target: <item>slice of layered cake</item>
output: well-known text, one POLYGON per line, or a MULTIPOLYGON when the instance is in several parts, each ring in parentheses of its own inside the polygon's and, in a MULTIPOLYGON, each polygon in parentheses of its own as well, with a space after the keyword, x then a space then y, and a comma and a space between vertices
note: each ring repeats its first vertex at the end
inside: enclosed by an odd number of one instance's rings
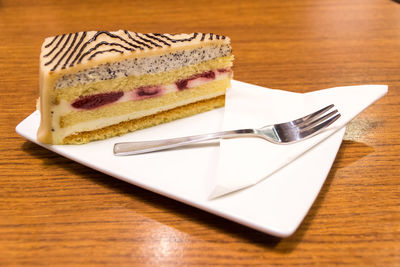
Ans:
POLYGON ((51 144, 80 144, 124 134, 133 131, 213 109, 224 105, 225 90, 230 86, 233 59, 229 38, 221 35, 200 33, 184 34, 160 34, 154 33, 144 34, 120 30, 115 32, 99 31, 82 32, 60 35, 48 38, 43 42, 40 60, 40 104, 41 121, 38 133, 38 141, 51 144))

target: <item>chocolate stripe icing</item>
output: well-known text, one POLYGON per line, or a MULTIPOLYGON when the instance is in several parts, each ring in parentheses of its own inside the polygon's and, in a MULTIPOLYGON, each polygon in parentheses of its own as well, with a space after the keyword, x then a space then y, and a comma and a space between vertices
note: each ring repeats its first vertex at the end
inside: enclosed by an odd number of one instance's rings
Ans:
POLYGON ((168 46, 171 46, 171 44, 163 40, 151 35, 152 34, 145 34, 145 36, 157 41, 162 43, 168 46))
POLYGON ((64 38, 65 36, 65 34, 63 34, 60 39, 56 45, 50 52, 43 56, 43 57, 47 57, 53 53, 57 48, 64 38))
POLYGON ((89 57, 89 60, 95 57, 96 55, 101 54, 107 52, 118 52, 122 54, 123 52, 123 51, 115 49, 111 49, 107 50, 99 51, 95 53, 89 57))
POLYGON ((56 35, 53 39, 49 44, 45 45, 45 48, 47 48, 51 46, 59 36, 60 35, 56 35))
POLYGON ((158 49, 170 47, 177 43, 189 43, 194 41, 199 42, 207 42, 210 40, 225 39, 225 36, 219 35, 199 33, 185 34, 171 34, 151 33, 143 34, 125 30, 114 32, 102 31, 92 32, 81 32, 59 35, 49 39, 48 43, 44 45, 42 58, 50 57, 43 65, 50 66, 50 71, 54 71, 58 69, 65 69, 84 62, 84 60, 91 60, 100 54, 115 52, 122 54, 134 52, 138 50, 154 49, 158 49))
MULTIPOLYGON (((78 43, 74 48, 72 52, 62 67, 62 69, 65 69, 69 61, 72 57, 73 55, 76 51, 86 36, 86 32, 83 32, 83 33, 78 43)), ((74 65, 72 64, 72 62, 70 66, 74 65)))
MULTIPOLYGON (((70 50, 73 46, 75 42, 78 35, 78 33, 75 33, 72 42, 67 50, 56 64, 51 70, 52 71, 54 71, 61 62, 65 56, 69 53, 70 50)), ((68 42, 68 41, 70 37, 71 36, 69 36, 66 42, 67 44, 68 42)))
POLYGON ((177 39, 173 39, 169 37, 166 35, 157 33, 153 33, 154 36, 156 36, 164 38, 174 43, 179 42, 189 42, 196 38, 198 35, 198 33, 193 33, 193 36, 189 37, 191 38, 177 39))
MULTIPOLYGON (((96 50, 101 46, 107 45, 110 46, 118 46, 126 50, 131 51, 135 51, 135 49, 127 47, 124 46, 118 43, 109 43, 105 41, 102 41, 90 49, 86 52, 82 54, 77 63, 79 64, 85 56, 89 55, 92 52, 96 50)), ((91 56, 88 58, 92 58, 91 56)))
MULTIPOLYGON (((79 59, 84 50, 90 43, 95 42, 100 35, 103 34, 107 35, 112 38, 116 38, 131 46, 135 48, 139 48, 140 50, 140 47, 127 41, 121 37, 117 35, 115 35, 106 31, 99 31, 89 40, 85 43, 82 46, 80 50, 70 66, 73 65, 78 59, 78 65, 81 61, 79 59)), ((89 57, 90 60, 93 57, 89 57)), ((116 43, 111 43, 114 44, 116 43)))
POLYGON ((146 47, 150 49, 153 48, 153 47, 147 44, 137 40, 133 38, 127 30, 124 31, 126 35, 127 35, 129 39, 137 43, 146 47))
POLYGON ((117 35, 111 33, 107 31, 99 31, 87 42, 90 43, 97 40, 95 39, 99 38, 97 37, 103 34, 107 35, 112 38, 116 38, 135 48, 139 48, 140 50, 140 47, 127 41, 123 38, 117 35))
POLYGON ((53 60, 57 58, 59 54, 63 51, 66 45, 69 41, 69 38, 70 40, 72 34, 69 34, 66 40, 61 48, 54 56, 51 60, 46 63, 45 62, 45 66, 46 66, 52 63, 53 60))
POLYGON ((152 41, 143 37, 142 37, 137 33, 135 33, 136 36, 142 40, 151 44, 156 47, 162 47, 162 46, 156 43, 155 43, 152 41))

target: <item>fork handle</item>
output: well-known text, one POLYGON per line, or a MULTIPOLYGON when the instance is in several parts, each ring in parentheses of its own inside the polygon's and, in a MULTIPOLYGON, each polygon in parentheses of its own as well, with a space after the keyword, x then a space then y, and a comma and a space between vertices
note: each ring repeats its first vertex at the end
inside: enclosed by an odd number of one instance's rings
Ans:
POLYGON ((224 131, 213 133, 190 136, 169 139, 148 141, 130 142, 115 143, 114 148, 114 155, 132 155, 145 153, 163 150, 173 148, 179 147, 191 144, 198 143, 210 140, 226 138, 231 138, 247 136, 252 136, 256 133, 254 129, 243 129, 239 130, 224 131))

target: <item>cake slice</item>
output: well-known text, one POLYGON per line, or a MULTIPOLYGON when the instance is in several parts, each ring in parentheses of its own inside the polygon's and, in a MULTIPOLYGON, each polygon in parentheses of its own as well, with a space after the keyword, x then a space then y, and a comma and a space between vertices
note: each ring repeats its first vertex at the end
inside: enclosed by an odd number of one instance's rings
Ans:
POLYGON ((40 142, 52 144, 80 144, 124 134, 133 131, 213 109, 224 105, 225 90, 230 86, 233 56, 229 38, 211 33, 171 34, 162 34, 152 33, 144 34, 122 30, 114 32, 93 31, 59 35, 48 38, 43 43, 40 58, 40 105, 41 121, 37 136, 40 142))

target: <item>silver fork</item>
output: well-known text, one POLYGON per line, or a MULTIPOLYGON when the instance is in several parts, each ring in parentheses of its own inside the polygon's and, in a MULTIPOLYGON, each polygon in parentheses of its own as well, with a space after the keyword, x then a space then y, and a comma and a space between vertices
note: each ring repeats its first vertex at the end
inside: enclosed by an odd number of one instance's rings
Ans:
POLYGON ((215 139, 221 139, 241 137, 259 137, 275 144, 285 144, 294 143, 305 139, 315 135, 334 122, 340 117, 340 113, 336 109, 326 114, 324 114, 335 106, 332 104, 328 106, 301 118, 288 122, 265 126, 258 129, 243 129, 217 132, 213 133, 190 136, 169 139, 148 141, 128 142, 116 143, 114 146, 114 155, 132 155, 164 150, 215 139))

